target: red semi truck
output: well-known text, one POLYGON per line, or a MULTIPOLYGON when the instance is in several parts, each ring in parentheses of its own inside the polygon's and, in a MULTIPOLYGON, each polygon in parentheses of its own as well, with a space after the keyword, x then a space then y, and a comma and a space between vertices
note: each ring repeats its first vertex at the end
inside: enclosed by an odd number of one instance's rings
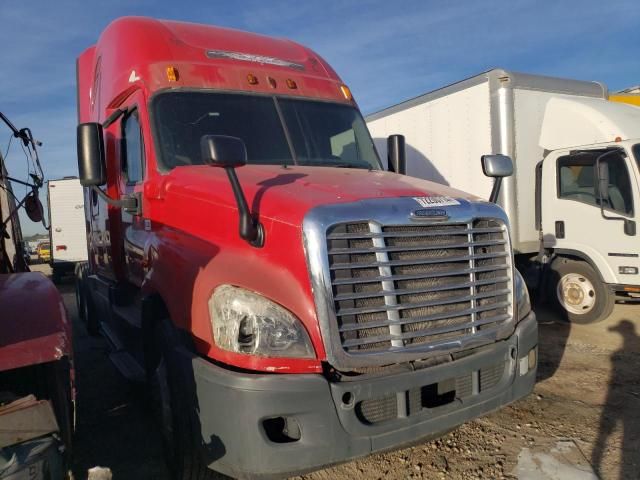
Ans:
MULTIPOLYGON (((127 377, 150 381, 152 403, 161 423, 169 464, 176 478, 207 478, 213 470, 237 477, 276 477, 314 469, 435 436, 522 397, 532 391, 536 373, 537 324, 523 283, 513 266, 507 217, 499 207, 454 189, 403 175, 401 137, 390 138, 393 172, 384 171, 354 99, 332 68, 312 50, 289 41, 217 27, 141 18, 116 19, 77 60, 79 177, 84 186, 89 262, 78 270, 78 303, 91 331, 102 333, 112 345, 114 363, 127 377)), ((486 158, 487 175, 508 175, 505 158, 486 158)))

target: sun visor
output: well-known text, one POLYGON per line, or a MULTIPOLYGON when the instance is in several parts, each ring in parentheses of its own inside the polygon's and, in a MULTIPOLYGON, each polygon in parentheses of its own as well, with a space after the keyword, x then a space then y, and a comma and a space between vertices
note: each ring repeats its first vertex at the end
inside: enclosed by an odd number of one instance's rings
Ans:
POLYGON ((614 141, 618 138, 622 140, 640 138, 640 108, 596 98, 568 98, 554 97, 547 102, 540 134, 539 145, 546 150, 552 150, 614 141))

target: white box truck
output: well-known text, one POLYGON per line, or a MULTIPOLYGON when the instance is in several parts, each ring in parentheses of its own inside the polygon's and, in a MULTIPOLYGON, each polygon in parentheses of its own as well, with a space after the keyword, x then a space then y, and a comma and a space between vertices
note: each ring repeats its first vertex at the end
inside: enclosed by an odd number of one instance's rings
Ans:
POLYGON ((518 73, 495 69, 385 109, 365 118, 382 159, 387 155, 386 137, 395 133, 405 136, 407 174, 450 185, 486 198, 492 189, 491 180, 483 174, 480 158, 485 154, 504 154, 513 158, 514 174, 503 182, 498 202, 510 216, 512 241, 517 263, 531 287, 557 304, 573 323, 592 323, 609 316, 616 299, 640 300, 640 244, 636 231, 640 213, 640 108, 607 101, 608 93, 603 84, 518 73))
POLYGON ((87 248, 83 189, 77 177, 66 177, 62 179, 48 181, 48 202, 49 210, 51 257, 50 261, 54 282, 65 274, 73 272, 77 263, 87 261, 87 248))

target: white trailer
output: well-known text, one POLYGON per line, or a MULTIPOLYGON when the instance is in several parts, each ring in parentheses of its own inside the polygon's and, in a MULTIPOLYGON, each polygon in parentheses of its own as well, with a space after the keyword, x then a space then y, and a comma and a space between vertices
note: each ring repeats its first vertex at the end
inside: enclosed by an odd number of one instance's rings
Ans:
POLYGON ((77 177, 66 177, 58 180, 52 180, 48 182, 48 198, 50 229, 51 257, 50 261, 54 280, 64 274, 73 272, 77 262, 87 262, 87 249, 83 189, 77 177))
POLYGON ((488 153, 509 155, 514 161, 514 174, 503 182, 498 202, 510 216, 512 241, 517 263, 534 288, 543 288, 566 313, 570 320, 577 323, 589 323, 607 318, 617 297, 630 301, 640 298, 640 243, 636 234, 636 223, 640 218, 640 108, 609 102, 607 88, 602 84, 510 72, 495 69, 369 115, 366 120, 381 157, 386 157, 386 138, 393 134, 405 135, 407 174, 446 184, 487 198, 491 190, 491 180, 483 175, 480 156, 488 153))

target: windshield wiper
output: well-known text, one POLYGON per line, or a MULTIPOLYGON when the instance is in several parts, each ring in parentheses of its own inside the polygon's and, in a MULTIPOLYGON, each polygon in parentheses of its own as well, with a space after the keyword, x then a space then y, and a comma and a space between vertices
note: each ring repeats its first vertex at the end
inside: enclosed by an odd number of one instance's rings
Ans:
POLYGON ((320 166, 342 168, 352 168, 365 169, 370 171, 373 170, 373 166, 366 162, 348 162, 339 160, 329 159, 322 159, 322 160, 303 162, 299 162, 299 166, 320 166))

